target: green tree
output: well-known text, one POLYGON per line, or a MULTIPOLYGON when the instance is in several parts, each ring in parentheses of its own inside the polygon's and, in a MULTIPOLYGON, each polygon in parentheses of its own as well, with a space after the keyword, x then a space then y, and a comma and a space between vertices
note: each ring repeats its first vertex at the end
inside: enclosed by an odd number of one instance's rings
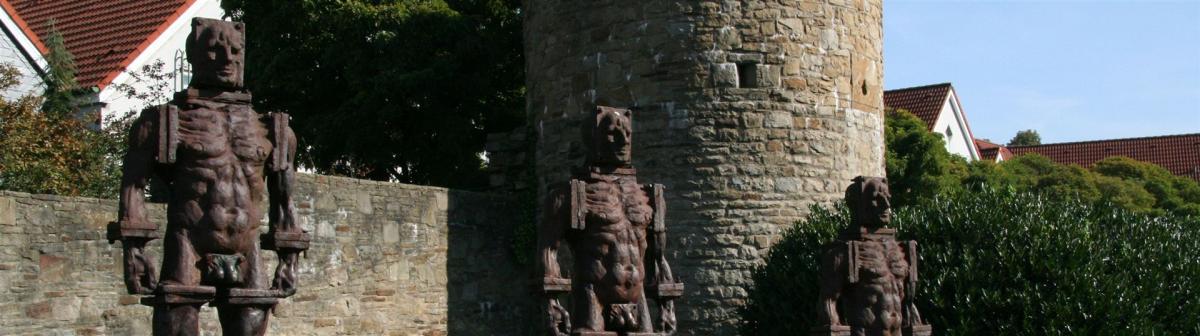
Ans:
POLYGON ((461 188, 481 187, 486 184, 481 155, 487 133, 506 131, 523 121, 523 66, 519 1, 409 0, 371 1, 365 0, 226 0, 221 4, 237 20, 247 22, 247 81, 259 110, 289 112, 300 142, 299 161, 323 173, 461 188))
MULTIPOLYGON (((119 126, 106 125, 98 131, 91 131, 84 122, 72 115, 39 111, 39 106, 44 106, 42 97, 26 96, 12 101, 0 99, 0 190, 9 190, 33 193, 115 198, 120 179, 119 158, 116 149, 122 147, 123 132, 119 126)), ((0 91, 12 89, 18 82, 19 72, 10 65, 0 64, 0 91)))
POLYGON ((77 108, 75 95, 78 85, 75 78, 76 68, 73 55, 66 49, 64 38, 53 26, 52 20, 50 32, 45 42, 48 51, 46 55, 47 66, 48 66, 44 80, 45 90, 43 94, 43 102, 41 110, 47 113, 59 115, 73 115, 77 108))
POLYGON ((1152 195, 1151 204, 1145 208, 1153 208, 1182 215, 1200 216, 1200 184, 1190 179, 1174 175, 1160 166, 1120 156, 1114 156, 1102 160, 1093 165, 1091 169, 1102 176, 1127 181, 1132 184, 1139 186, 1152 195))
POLYGON ((1041 141, 1040 136, 1036 130, 1029 129, 1027 130, 1018 131, 1016 135, 1007 143, 1007 146, 1025 146, 1040 145, 1041 141))
POLYGON ((894 203, 898 206, 909 204, 920 198, 931 197, 939 193, 959 188, 962 179, 967 176, 966 159, 950 154, 945 148, 945 143, 941 136, 930 132, 925 124, 919 118, 904 110, 888 111, 885 124, 885 159, 888 179, 893 193, 894 203))

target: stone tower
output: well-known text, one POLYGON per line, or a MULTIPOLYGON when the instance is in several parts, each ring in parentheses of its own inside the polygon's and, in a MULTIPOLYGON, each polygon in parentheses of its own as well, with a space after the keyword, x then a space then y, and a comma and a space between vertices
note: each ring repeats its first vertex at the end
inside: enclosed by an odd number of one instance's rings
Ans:
POLYGON ((547 184, 569 179, 570 168, 583 162, 580 122, 598 105, 634 108, 633 161, 642 182, 666 184, 670 259, 688 290, 677 307, 682 335, 731 335, 736 332, 737 310, 744 300, 751 272, 786 227, 805 216, 809 205, 839 199, 845 186, 855 175, 883 176, 882 61, 882 0, 682 1, 603 0, 599 1, 525 0, 525 50, 527 61, 527 112, 536 135, 536 167, 539 191, 544 195, 547 184))

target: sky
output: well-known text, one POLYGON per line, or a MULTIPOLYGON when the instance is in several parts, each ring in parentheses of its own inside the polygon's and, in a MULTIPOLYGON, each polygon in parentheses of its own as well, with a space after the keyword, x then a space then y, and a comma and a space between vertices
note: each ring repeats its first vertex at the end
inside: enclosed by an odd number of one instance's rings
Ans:
POLYGON ((1043 143, 1051 143, 1191 133, 1200 133, 1200 0, 1152 1, 947 1, 884 0, 884 78, 886 90, 948 82, 953 83, 974 136, 1005 144, 1018 130, 1033 129, 1039 133, 1043 143))

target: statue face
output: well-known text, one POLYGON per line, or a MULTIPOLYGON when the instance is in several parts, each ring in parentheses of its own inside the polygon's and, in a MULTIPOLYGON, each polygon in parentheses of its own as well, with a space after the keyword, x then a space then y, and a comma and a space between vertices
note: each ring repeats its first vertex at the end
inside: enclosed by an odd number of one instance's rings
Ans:
POLYGON ((605 108, 599 112, 596 125, 592 133, 592 159, 594 164, 625 166, 631 164, 631 150, 632 126, 627 110, 611 109, 605 108))
POLYGON ((888 185, 881 179, 874 178, 866 180, 862 197, 859 205, 860 225, 870 228, 877 228, 885 226, 890 223, 892 214, 890 200, 890 193, 888 185))
POLYGON ((192 84, 201 86, 232 89, 237 89, 243 87, 244 41, 244 27, 242 23, 197 18, 193 22, 193 30, 188 39, 187 50, 188 61, 193 65, 192 84))

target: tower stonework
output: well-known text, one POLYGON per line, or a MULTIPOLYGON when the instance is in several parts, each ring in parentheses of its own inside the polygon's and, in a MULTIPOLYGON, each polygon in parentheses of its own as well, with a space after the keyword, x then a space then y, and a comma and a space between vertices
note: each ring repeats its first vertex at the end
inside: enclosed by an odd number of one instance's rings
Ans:
POLYGON ((536 137, 535 165, 539 195, 544 196, 549 184, 570 178, 571 168, 582 164, 586 147, 581 142, 581 123, 599 105, 633 109, 633 163, 642 179, 665 185, 670 232, 668 238, 676 275, 688 286, 686 295, 676 306, 680 335, 735 335, 738 309, 744 302, 751 273, 786 228, 804 216, 810 205, 830 202, 842 197, 842 187, 857 175, 883 176, 882 39, 882 0, 728 1, 526 0, 524 5, 527 72, 527 112, 536 137))

